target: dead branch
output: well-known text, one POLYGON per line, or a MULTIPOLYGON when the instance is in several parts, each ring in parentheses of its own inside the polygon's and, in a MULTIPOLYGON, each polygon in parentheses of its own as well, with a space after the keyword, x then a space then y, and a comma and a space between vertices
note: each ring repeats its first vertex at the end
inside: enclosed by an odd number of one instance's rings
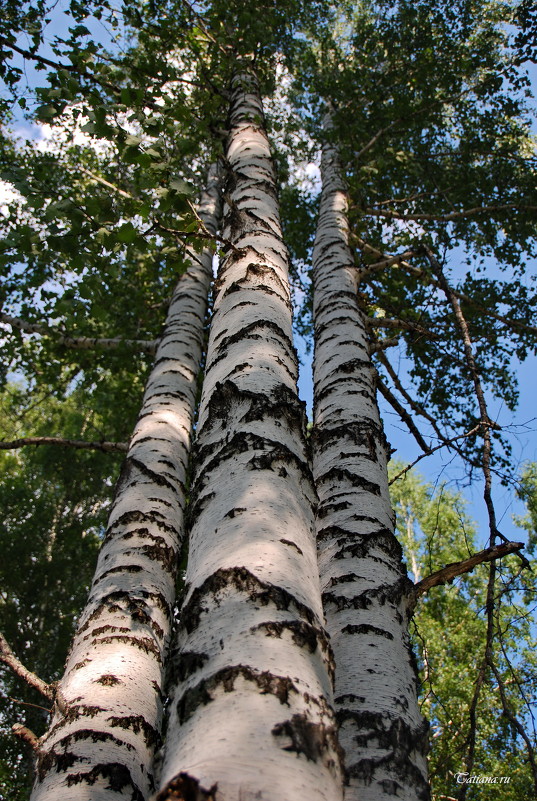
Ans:
POLYGON ((103 452, 126 452, 128 449, 128 443, 106 441, 96 442, 92 442, 77 440, 72 440, 59 437, 43 437, 25 437, 10 441, 4 441, 0 440, 0 450, 16 449, 22 447, 29 446, 52 445, 64 447, 71 447, 77 449, 99 450, 103 452))
POLYGON ((14 735, 21 739, 31 747, 34 752, 40 752, 40 743, 39 739, 30 729, 25 726, 21 724, 14 724, 12 727, 12 731, 14 735))
POLYGON ((475 554, 467 559, 457 562, 449 564, 440 570, 433 573, 423 579, 414 586, 412 593, 414 604, 420 596, 428 592, 432 587, 448 583, 456 577, 470 572, 478 565, 484 563, 493 561, 523 548, 525 544, 518 542, 507 542, 486 549, 475 554))
POLYGON ((106 349, 113 349, 123 346, 151 354, 155 353, 160 340, 139 340, 116 338, 98 338, 82 336, 70 336, 44 324, 38 323, 32 323, 21 318, 13 317, 0 311, 0 321, 26 333, 33 333, 54 339, 56 343, 65 347, 76 349, 91 349, 95 347, 106 349))
POLYGON ((404 468, 395 476, 389 481, 389 486, 390 485, 403 476, 416 465, 419 461, 444 447, 448 447, 457 440, 470 437, 478 432, 483 425, 480 423, 470 431, 443 441, 438 445, 421 454, 411 463, 404 468))
POLYGON ((416 440, 420 448, 427 454, 430 450, 429 446, 426 443, 411 417, 410 415, 378 375, 377 376, 377 387, 381 393, 403 420, 416 440))
POLYGON ((7 665, 20 678, 27 684, 35 689, 50 701, 53 701, 55 697, 55 690, 53 686, 45 682, 35 674, 23 665, 21 661, 16 657, 4 636, 0 632, 0 661, 7 665))
POLYGON ((462 219, 484 213, 488 213, 496 211, 506 211, 515 209, 519 210, 536 211, 537 206, 513 203, 476 207, 464 210, 455 211, 440 215, 427 213, 422 213, 408 214, 369 207, 363 210, 365 214, 389 219, 393 219, 407 221, 426 221, 449 222, 458 219, 462 219))

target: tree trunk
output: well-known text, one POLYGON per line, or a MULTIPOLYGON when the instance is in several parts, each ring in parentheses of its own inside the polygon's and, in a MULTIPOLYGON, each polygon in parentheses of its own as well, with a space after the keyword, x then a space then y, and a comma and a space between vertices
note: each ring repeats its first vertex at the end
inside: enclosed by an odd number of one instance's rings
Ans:
MULTIPOLYGON (((88 602, 83 612, 58 693, 52 725, 42 741, 32 801, 70 801, 90 798, 94 801, 116 801, 128 797, 135 801, 144 801, 154 788, 150 767, 155 747, 159 745, 162 708, 163 663, 168 644, 179 551, 182 539, 185 483, 209 288, 212 277, 212 254, 208 249, 200 256, 191 251, 189 268, 177 284, 122 473, 117 484, 113 503, 88 602)), ((199 211, 207 228, 215 233, 219 212, 218 177, 214 168, 199 211)))
POLYGON ((407 801, 428 798, 425 755, 428 729, 418 709, 415 665, 407 631, 407 594, 411 586, 401 561, 402 551, 394 535, 394 517, 390 502, 387 477, 387 445, 380 420, 375 393, 375 371, 370 358, 363 315, 357 305, 357 276, 348 242, 347 201, 334 147, 324 146, 322 162, 323 189, 313 258, 315 347, 314 374, 314 474, 318 493, 317 532, 323 601, 336 664, 335 703, 340 739, 346 758, 346 801, 373 801, 403 798, 407 801))
POLYGON ((196 476, 192 497, 192 527, 187 577, 187 592, 181 616, 175 690, 172 696, 159 799, 191 798, 224 801, 335 801, 341 797, 340 768, 331 706, 330 651, 323 628, 312 509, 314 495, 304 436, 304 412, 296 391, 297 363, 293 347, 286 250, 282 241, 275 181, 257 82, 248 68, 233 79, 228 146, 229 177, 224 234, 232 244, 219 272, 196 444, 196 476))

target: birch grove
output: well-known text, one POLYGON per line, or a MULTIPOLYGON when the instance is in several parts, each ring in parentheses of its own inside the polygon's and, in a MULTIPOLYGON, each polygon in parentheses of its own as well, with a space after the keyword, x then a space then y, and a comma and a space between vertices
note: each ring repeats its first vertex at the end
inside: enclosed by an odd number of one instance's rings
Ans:
MULTIPOLYGON (((517 490, 531 509, 531 487, 521 491, 508 440, 517 396, 514 364, 536 350, 535 289, 529 270, 537 252, 535 156, 524 64, 535 60, 534 27, 526 0, 476 7, 465 0, 335 4, 324 0, 161 2, 70 0, 66 7, 8 2, 0 23, 0 108, 14 128, 0 126, 0 352, 5 362, 0 372, 0 502, 7 569, 0 567, 0 659, 3 668, 0 719, 0 790, 18 801, 375 801, 478 800, 473 788, 454 777, 497 774, 509 753, 517 774, 500 801, 517 801, 537 789, 537 742, 531 729, 537 672, 528 603, 537 591, 523 548, 494 504, 500 482, 517 490), (455 482, 483 475, 489 531, 474 533, 443 480, 456 461, 455 482), (312 420, 298 392, 297 330, 313 347, 312 420), (446 471, 435 496, 414 476, 413 465, 434 454, 446 471), (399 518, 393 511, 388 478, 392 420, 408 429, 391 475, 399 518), (81 576, 76 594, 58 573, 64 541, 81 576), (468 637, 438 645, 445 607, 453 639, 460 621, 471 620, 468 637), (435 695, 435 647, 442 660, 441 679, 454 697, 435 695), (29 64, 49 85, 23 87, 29 64), (23 142, 18 133, 38 120, 40 139, 23 142), (82 497, 85 465, 100 481, 82 497), (27 599, 35 575, 47 603, 27 599), (459 716, 457 676, 463 658, 464 697, 459 716), (101 545, 87 604, 80 610, 94 560, 101 545), (118 452, 124 461, 113 489, 118 452)), ((531 553, 534 519, 525 518, 531 553)))

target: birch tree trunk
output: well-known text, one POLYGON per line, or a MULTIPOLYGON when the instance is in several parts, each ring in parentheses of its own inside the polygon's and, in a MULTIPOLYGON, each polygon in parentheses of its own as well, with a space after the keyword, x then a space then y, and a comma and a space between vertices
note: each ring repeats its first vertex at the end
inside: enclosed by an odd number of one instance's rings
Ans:
POLYGON ((255 77, 246 67, 233 81, 227 154, 229 173, 224 235, 233 243, 219 271, 196 443, 196 467, 186 597, 181 616, 175 690, 172 695, 159 801, 180 798, 254 801, 335 801, 341 797, 340 769, 331 704, 331 653, 323 628, 312 507, 314 496, 304 437, 304 412, 296 391, 297 366, 292 337, 287 255, 282 239, 272 162, 263 123, 263 110, 255 77))
POLYGON ((418 709, 415 664, 407 632, 408 620, 406 598, 411 585, 401 561, 402 551, 394 535, 394 515, 390 504, 387 475, 387 446, 376 402, 375 371, 370 358, 363 316, 357 304, 357 276, 348 242, 347 200, 334 147, 324 146, 322 161, 323 188, 313 257, 315 349, 314 370, 314 474, 319 497, 317 531, 323 602, 336 663, 335 704, 340 740, 346 759, 346 801, 386 801, 391 798, 409 801, 428 798, 426 763, 427 726, 418 709))
MULTIPOLYGON (((162 710, 163 663, 168 645, 179 549, 182 541, 185 482, 208 295, 212 274, 212 254, 208 249, 200 256, 191 251, 189 267, 176 286, 140 413, 117 487, 89 599, 82 615, 59 689, 52 724, 41 744, 32 801, 72 801, 76 799, 96 801, 116 801, 127 798, 144 801, 154 789, 151 765, 154 749, 159 745, 162 710)), ((215 233, 220 209, 217 172, 213 169, 199 212, 207 228, 215 233)))

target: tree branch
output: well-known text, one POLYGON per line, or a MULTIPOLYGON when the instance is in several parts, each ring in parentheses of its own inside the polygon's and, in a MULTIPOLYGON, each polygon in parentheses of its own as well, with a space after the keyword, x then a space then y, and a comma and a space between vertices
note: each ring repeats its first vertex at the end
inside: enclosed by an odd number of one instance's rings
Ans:
POLYGON ((379 376, 377 374, 377 387, 381 393, 399 415, 415 438, 420 448, 427 454, 430 450, 423 437, 413 421, 411 416, 389 389, 379 376))
POLYGON ((416 332, 431 339, 438 340, 442 338, 439 335, 432 332, 419 325, 418 323, 397 318, 365 317, 365 322, 367 326, 374 328, 401 329, 416 332))
POLYGON ((465 210, 455 211, 445 214, 418 213, 412 214, 408 214, 369 207, 362 210, 364 214, 390 219, 409 221, 426 221, 449 222, 458 219, 462 219, 484 213, 489 213, 495 211, 521 210, 532 211, 537 211, 537 206, 515 203, 501 204, 487 206, 475 207, 465 210))
POLYGON ((397 480, 403 476, 416 465, 419 461, 444 447, 448 447, 456 440, 469 437, 477 433, 482 426, 482 424, 480 423, 470 431, 447 440, 442 441, 439 445, 428 449, 427 451, 419 455, 413 462, 409 464, 389 481, 389 486, 397 480))
POLYGON ((45 682, 35 674, 24 666, 20 660, 16 657, 3 634, 0 632, 0 661, 7 665, 20 678, 27 684, 35 689, 50 701, 54 701, 55 697, 55 690, 53 686, 45 682))
POLYGON ((40 742, 38 737, 30 729, 23 725, 17 723, 12 726, 12 733, 30 746, 34 752, 38 753, 40 750, 40 742))
MULTIPOLYGON (((351 232, 351 236, 361 250, 370 254, 376 258, 382 259, 377 263, 358 270, 358 277, 360 281, 372 273, 393 265, 399 266, 417 278, 426 280, 431 286, 440 289, 440 284, 428 272, 411 264, 403 258, 404 255, 390 257, 351 232)), ((537 327, 515 320, 506 317, 477 303, 473 298, 457 290, 452 289, 453 294, 461 301, 469 305, 509 327, 537 334, 537 327)), ((412 255, 417 255, 415 250, 412 255)))
POLYGON ((103 452, 127 452, 128 448, 128 443, 106 441, 96 442, 91 442, 79 440, 72 440, 59 437, 49 437, 41 436, 39 437, 25 437, 10 441, 0 440, 0 450, 9 450, 27 446, 54 445, 64 447, 71 447, 76 449, 99 450, 103 452))
POLYGON ((135 349, 153 355, 156 351, 159 340, 142 340, 115 338, 98 338, 82 336, 72 337, 44 324, 32 323, 21 318, 13 317, 0 311, 0 321, 26 333, 34 333, 55 339, 57 344, 74 349, 91 349, 95 347, 106 349, 115 349, 122 346, 135 349))
POLYGON ((464 560, 449 564, 440 570, 433 573, 423 579, 414 586, 412 593, 414 604, 420 596, 428 592, 432 587, 445 584, 449 582, 458 576, 470 572, 478 565, 483 563, 490 562, 522 549, 525 544, 518 542, 506 542, 483 550, 464 560))

